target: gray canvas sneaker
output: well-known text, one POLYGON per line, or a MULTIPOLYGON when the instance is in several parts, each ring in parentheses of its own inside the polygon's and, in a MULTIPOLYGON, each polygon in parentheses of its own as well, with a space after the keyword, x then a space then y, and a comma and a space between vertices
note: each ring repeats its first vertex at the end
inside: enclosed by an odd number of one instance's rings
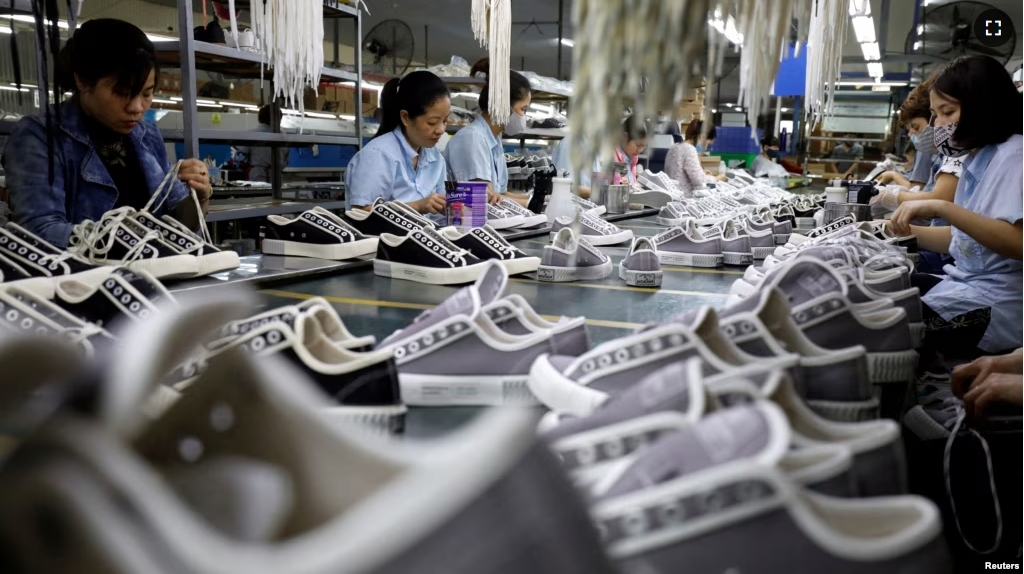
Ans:
POLYGON ((573 192, 570 196, 574 205, 580 210, 595 216, 600 216, 605 214, 606 210, 605 206, 597 204, 587 199, 585 199, 574 193, 573 192))
POLYGON ((524 216, 510 211, 497 205, 492 204, 488 204, 487 209, 487 222, 494 230, 499 230, 517 227, 524 224, 526 220, 524 216))
POLYGON ((751 222, 749 218, 743 218, 742 225, 742 231, 746 233, 750 238, 751 248, 755 260, 763 260, 774 252, 775 248, 774 234, 771 225, 757 227, 757 225, 751 222))
POLYGON ((669 202, 665 207, 661 208, 656 219, 657 224, 668 227, 673 227, 682 224, 685 218, 690 217, 694 217, 683 203, 677 202, 669 202))
POLYGON ((512 294, 496 300, 485 306, 483 310, 492 321, 504 331, 513 335, 526 335, 539 332, 550 332, 552 352, 559 355, 578 356, 590 350, 590 340, 584 317, 561 317, 556 321, 550 321, 541 316, 519 294, 512 294))
POLYGON ((729 219, 709 227, 700 229, 701 233, 705 238, 716 237, 721 237, 723 256, 723 263, 727 265, 752 265, 754 260, 750 236, 741 231, 734 220, 729 219))
POLYGON ((722 243, 719 237, 706 238, 702 235, 693 219, 685 219, 683 224, 672 228, 654 237, 653 241, 658 248, 659 258, 662 264, 676 265, 696 267, 717 267, 723 265, 723 258, 722 243))
MULTIPOLYGON (((611 398, 588 416, 578 418, 568 417, 544 434, 566 469, 580 486, 589 487, 601 479, 607 471, 624 460, 637 454, 644 446, 655 443, 661 438, 696 423, 709 410, 720 408, 712 398, 704 395, 701 359, 692 358, 684 362, 674 363, 652 374, 622 394, 611 398)), ((822 445, 789 451, 784 462, 787 474, 795 481, 829 494, 854 496, 853 482, 851 474, 852 454, 844 445, 822 445)))
MULTIPOLYGON (((602 246, 613 245, 627 242, 633 239, 633 230, 623 230, 613 224, 587 212, 581 212, 579 216, 580 222, 580 232, 593 246, 602 246)), ((563 216, 555 219, 552 225, 551 237, 554 238, 561 229, 572 228, 573 221, 571 217, 563 216)))
POLYGON ((658 287, 662 285, 663 274, 659 260, 657 247, 649 237, 634 238, 628 254, 619 264, 619 277, 631 286, 644 287, 658 287))
POLYGON ((789 481, 778 467, 790 443, 784 414, 768 402, 719 412, 646 448, 603 480, 592 514, 609 552, 624 573, 677 572, 681 564, 695 572, 762 572, 867 574, 948 573, 952 571, 937 507, 918 496, 902 496, 873 500, 840 499, 809 492, 789 481))
POLYGON ((611 259, 599 251, 584 237, 576 237, 569 227, 561 229, 554 237, 552 244, 544 247, 541 262, 537 272, 537 277, 540 281, 563 282, 603 279, 612 273, 613 269, 611 259))
POLYGON ((879 401, 874 397, 868 374, 867 351, 862 345, 835 350, 822 348, 806 337, 793 320, 788 302, 779 290, 772 288, 763 290, 756 296, 727 307, 719 313, 722 332, 744 351, 754 356, 773 357, 794 353, 800 356, 799 367, 789 371, 802 397, 815 412, 830 420, 851 422, 876 419, 878 415, 879 401))

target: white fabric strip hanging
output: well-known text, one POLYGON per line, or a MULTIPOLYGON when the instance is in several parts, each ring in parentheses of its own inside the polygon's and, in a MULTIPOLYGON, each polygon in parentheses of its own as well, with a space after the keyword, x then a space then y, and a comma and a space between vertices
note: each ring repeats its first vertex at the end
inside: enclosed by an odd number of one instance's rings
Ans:
POLYGON ((509 80, 511 32, 511 0, 473 0, 471 7, 471 21, 474 37, 489 50, 489 64, 488 79, 490 96, 488 112, 494 122, 501 124, 506 123, 511 113, 510 91, 509 80))
POLYGON ((252 0, 252 25, 263 62, 274 71, 273 96, 283 98, 285 106, 304 111, 303 96, 306 87, 311 87, 316 91, 320 82, 320 74, 324 63, 323 44, 323 0, 252 0))
POLYGON ((811 12, 809 25, 806 86, 805 91, 805 115, 808 120, 808 128, 812 129, 826 116, 831 115, 836 82, 840 76, 842 61, 842 49, 845 44, 848 22, 848 0, 815 0, 811 12))

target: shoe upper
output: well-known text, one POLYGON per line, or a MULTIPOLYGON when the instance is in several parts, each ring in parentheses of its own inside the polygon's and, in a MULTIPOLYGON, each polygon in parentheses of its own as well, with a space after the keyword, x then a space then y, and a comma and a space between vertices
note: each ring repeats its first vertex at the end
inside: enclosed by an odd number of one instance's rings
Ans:
POLYGON ((487 260, 491 259, 506 260, 528 258, 527 254, 509 243, 488 225, 483 227, 474 228, 465 233, 461 233, 457 229, 450 227, 442 229, 441 233, 456 246, 472 254, 480 260, 487 260))
POLYGON ((276 215, 267 216, 267 229, 272 239, 319 245, 333 245, 349 243, 368 239, 353 226, 342 220, 336 220, 312 210, 303 213, 294 219, 289 219, 276 215))
POLYGON ((73 315, 87 322, 103 327, 120 322, 144 322, 159 311, 160 306, 174 305, 175 300, 162 284, 147 273, 132 271, 123 267, 115 267, 109 274, 85 278, 73 276, 57 281, 55 302, 73 315))
POLYGON ((559 230, 556 234, 552 244, 544 247, 542 255, 542 265, 552 267, 593 267, 603 265, 610 261, 610 258, 588 242, 584 237, 576 237, 569 226, 559 230))
POLYGON ((660 251, 701 254, 722 254, 722 241, 717 237, 705 238, 698 229, 693 219, 687 219, 679 226, 674 227, 654 237, 653 241, 660 251))
POLYGON ((646 237, 640 237, 634 239, 629 252, 622 262, 623 267, 632 271, 660 271, 661 267, 657 252, 657 247, 651 239, 646 237))
POLYGON ((377 259, 410 265, 438 268, 452 268, 467 267, 482 262, 476 256, 452 243, 441 234, 430 228, 415 229, 408 235, 401 237, 385 233, 379 242, 376 257, 377 259))
POLYGON ((41 277, 67 275, 90 270, 96 267, 84 259, 68 252, 58 249, 41 238, 13 222, 8 222, 5 228, 0 229, 0 254, 9 263, 5 276, 20 276, 24 271, 31 276, 41 277))
POLYGON ((386 233, 397 236, 404 236, 423 227, 415 221, 406 216, 403 212, 382 201, 377 201, 369 211, 358 209, 348 211, 343 215, 343 220, 364 235, 369 236, 380 236, 386 233))

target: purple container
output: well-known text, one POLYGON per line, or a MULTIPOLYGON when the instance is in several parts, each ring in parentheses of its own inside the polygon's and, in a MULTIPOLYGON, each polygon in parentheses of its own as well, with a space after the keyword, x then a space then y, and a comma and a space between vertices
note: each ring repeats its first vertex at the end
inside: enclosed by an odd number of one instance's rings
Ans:
POLYGON ((484 226, 487 222, 487 182, 459 182, 454 190, 446 191, 447 224, 463 230, 484 226))

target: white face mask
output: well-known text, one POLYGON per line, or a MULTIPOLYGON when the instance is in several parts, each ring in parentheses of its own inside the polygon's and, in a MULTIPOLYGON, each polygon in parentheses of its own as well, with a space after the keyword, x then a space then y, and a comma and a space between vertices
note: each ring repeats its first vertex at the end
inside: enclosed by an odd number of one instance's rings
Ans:
POLYGON ((958 122, 953 122, 945 125, 934 127, 934 142, 937 149, 941 154, 947 157, 959 157, 967 154, 970 150, 959 146, 953 139, 953 134, 958 126, 958 122))
POLYGON ((513 110, 508 121, 504 127, 504 133, 509 136, 515 136, 519 135, 525 131, 527 127, 527 124, 525 114, 518 114, 513 110))

